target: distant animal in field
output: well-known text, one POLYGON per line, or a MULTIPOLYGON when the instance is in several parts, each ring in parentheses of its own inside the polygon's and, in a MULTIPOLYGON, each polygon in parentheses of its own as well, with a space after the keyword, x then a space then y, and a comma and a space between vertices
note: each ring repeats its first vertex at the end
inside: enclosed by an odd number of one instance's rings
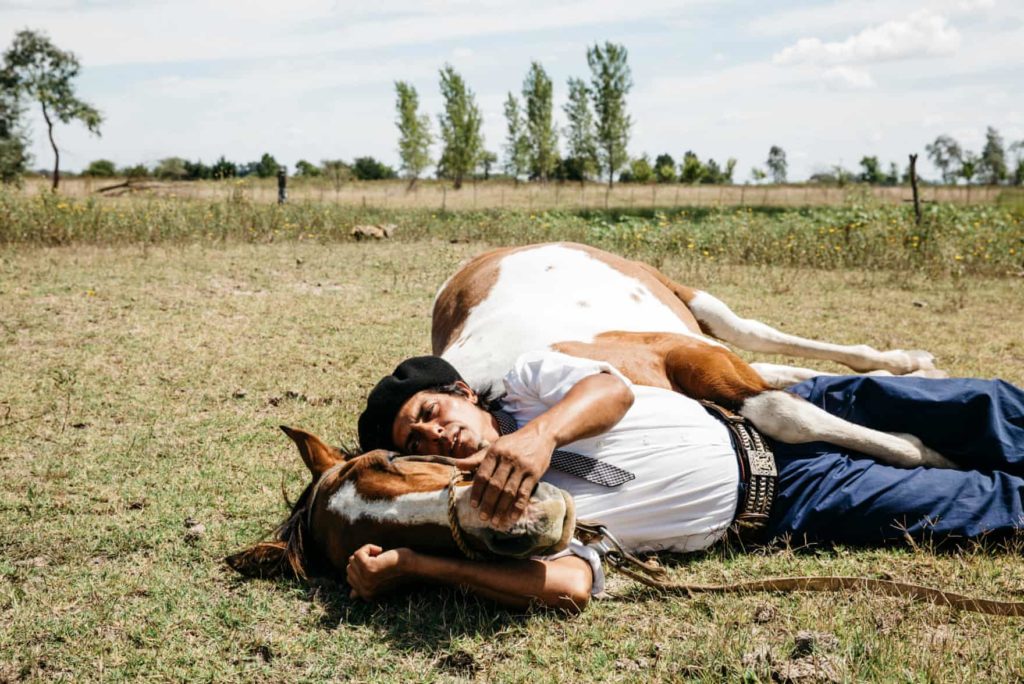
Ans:
POLYGON ((368 239, 378 240, 391 238, 397 227, 395 224, 386 224, 372 225, 367 224, 355 226, 350 233, 357 241, 368 239))

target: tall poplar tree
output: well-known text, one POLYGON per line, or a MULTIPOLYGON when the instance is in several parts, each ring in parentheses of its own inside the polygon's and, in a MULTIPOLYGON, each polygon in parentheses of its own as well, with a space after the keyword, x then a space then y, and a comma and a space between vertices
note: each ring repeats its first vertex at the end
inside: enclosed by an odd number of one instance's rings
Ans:
POLYGON ((596 137, 601 168, 607 173, 609 188, 614 184, 614 175, 628 160, 627 148, 631 124, 631 120, 626 111, 625 97, 633 85, 631 74, 627 61, 628 53, 624 46, 606 42, 603 46, 595 45, 587 50, 587 61, 591 71, 591 94, 596 120, 596 137))
POLYGON ((397 97, 396 107, 398 117, 396 123, 399 130, 399 152, 401 160, 401 168, 409 179, 408 189, 412 189, 418 177, 430 164, 429 147, 432 141, 429 117, 418 113, 419 102, 416 88, 407 82, 397 81, 395 85, 397 97))
POLYGON ((770 149, 766 164, 772 176, 773 183, 782 184, 786 183, 788 166, 785 151, 780 147, 773 144, 770 149))
POLYGON ((578 169, 581 182, 585 182, 587 178, 598 172, 599 162, 593 115, 590 104, 590 90, 582 79, 568 78, 569 97, 563 108, 568 124, 565 129, 567 159, 578 169))
POLYGON ((4 54, 4 81, 10 83, 16 92, 40 103, 50 142, 55 158, 51 189, 56 190, 59 184, 59 171, 60 153, 54 137, 55 122, 69 123, 77 119, 92 133, 98 135, 102 117, 99 111, 76 96, 73 80, 77 77, 80 70, 79 61, 73 53, 61 50, 54 45, 45 34, 25 29, 17 33, 11 46, 4 54))
POLYGON ((440 70, 440 88, 444 103, 444 110, 439 116, 440 136, 444 147, 438 165, 440 175, 453 180, 455 189, 461 188, 464 178, 473 172, 483 151, 483 138, 481 132, 482 118, 473 93, 466 85, 463 79, 450 64, 440 70))
POLYGON ((557 132, 553 122, 552 107, 553 89, 552 82, 539 62, 533 61, 523 84, 523 97, 525 105, 526 125, 530 148, 530 172, 532 177, 546 181, 554 171, 558 163, 557 132))
POLYGON ((1005 150, 1002 137, 994 127, 989 126, 986 131, 986 142, 981 154, 978 170, 984 182, 993 185, 999 184, 1006 179, 1008 175, 1005 150))
POLYGON ((507 124, 507 132, 505 146, 505 170, 518 183, 521 175, 528 171, 530 162, 530 147, 526 129, 526 125, 519 102, 510 91, 503 108, 507 124))

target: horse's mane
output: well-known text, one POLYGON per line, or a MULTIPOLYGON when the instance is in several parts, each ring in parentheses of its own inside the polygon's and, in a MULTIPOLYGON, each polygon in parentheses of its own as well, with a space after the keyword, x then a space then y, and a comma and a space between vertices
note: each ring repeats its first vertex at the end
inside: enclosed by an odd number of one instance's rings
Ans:
MULTIPOLYGON (((282 574, 289 574, 304 580, 322 573, 329 565, 326 556, 313 545, 307 546, 305 542, 310 532, 308 523, 309 513, 316 481, 309 482, 294 503, 290 501, 282 480, 281 491, 286 506, 290 511, 286 519, 273 530, 268 541, 261 542, 251 548, 226 558, 227 563, 240 572, 249 575, 272 576, 282 574)), ((345 461, 350 462, 361 454, 360 450, 343 446, 338 449, 345 461)), ((337 475, 342 476, 349 469, 345 466, 337 475)))

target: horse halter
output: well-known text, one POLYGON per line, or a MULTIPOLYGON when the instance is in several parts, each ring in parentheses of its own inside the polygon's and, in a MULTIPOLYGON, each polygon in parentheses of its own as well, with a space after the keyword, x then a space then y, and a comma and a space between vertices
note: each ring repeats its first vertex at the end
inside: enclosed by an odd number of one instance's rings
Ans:
MULTIPOLYGON (((447 514, 451 536, 459 550, 470 560, 482 560, 488 557, 471 548, 467 543, 463 535, 463 531, 458 521, 456 494, 456 484, 468 474, 459 469, 450 457, 427 455, 405 456, 391 455, 388 461, 392 463, 399 461, 425 462, 451 466, 452 471, 447 488, 448 492, 447 503, 447 514)), ((322 473, 314 485, 307 505, 306 518, 306 527, 310 530, 315 501, 321 487, 328 479, 336 475, 350 461, 341 461, 322 473)))

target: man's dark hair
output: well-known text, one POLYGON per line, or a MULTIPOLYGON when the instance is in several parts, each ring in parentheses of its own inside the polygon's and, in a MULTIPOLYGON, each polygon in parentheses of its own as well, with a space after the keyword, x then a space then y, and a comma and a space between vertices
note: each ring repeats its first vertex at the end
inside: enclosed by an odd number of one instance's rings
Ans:
MULTIPOLYGON (((478 399, 478 406, 485 411, 492 413, 497 410, 501 409, 501 400, 504 395, 496 393, 490 386, 488 388, 474 391, 478 399)), ((426 391, 435 393, 459 396, 468 397, 468 394, 464 388, 455 383, 442 385, 427 389, 426 391)))

